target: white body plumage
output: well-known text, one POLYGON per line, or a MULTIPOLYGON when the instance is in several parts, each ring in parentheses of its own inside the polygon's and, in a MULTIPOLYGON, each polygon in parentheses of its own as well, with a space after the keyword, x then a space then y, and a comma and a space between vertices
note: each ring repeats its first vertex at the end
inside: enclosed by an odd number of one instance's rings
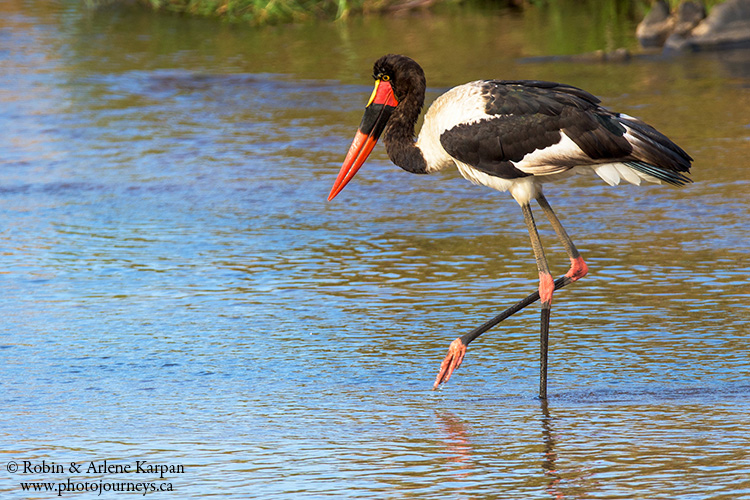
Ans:
MULTIPOLYGON (((442 145, 440 139, 443 133, 460 125, 480 125, 503 117, 486 113, 487 99, 484 91, 487 81, 476 81, 455 87, 438 97, 426 112, 423 125, 417 139, 417 145, 425 158, 428 172, 434 172, 454 164, 463 177, 475 184, 484 185, 499 191, 509 191, 519 204, 529 203, 541 191, 543 183, 556 181, 582 171, 594 172, 610 185, 616 185, 623 181, 637 185, 643 180, 656 183, 662 183, 658 178, 636 170, 621 162, 609 163, 594 162, 568 135, 561 131, 558 143, 525 154, 520 161, 511 161, 514 167, 530 176, 509 179, 488 174, 451 156, 442 145)), ((624 136, 636 149, 639 145, 639 140, 626 123, 636 119, 620 113, 621 122, 627 131, 624 136)))

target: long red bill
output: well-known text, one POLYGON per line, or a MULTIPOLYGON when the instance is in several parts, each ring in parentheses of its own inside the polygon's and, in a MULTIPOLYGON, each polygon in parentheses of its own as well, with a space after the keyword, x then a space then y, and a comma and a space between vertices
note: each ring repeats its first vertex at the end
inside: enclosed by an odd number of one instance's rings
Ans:
POLYGON ((387 122, 398 103, 394 96, 392 88, 389 82, 384 80, 377 80, 372 94, 367 104, 362 121, 351 145, 334 184, 328 197, 328 201, 332 200, 347 184, 355 175, 362 166, 372 151, 384 129, 387 122))
POLYGON ((354 176, 364 163, 376 144, 377 139, 358 130, 347 154, 336 180, 328 197, 328 201, 331 201, 346 185, 354 176))

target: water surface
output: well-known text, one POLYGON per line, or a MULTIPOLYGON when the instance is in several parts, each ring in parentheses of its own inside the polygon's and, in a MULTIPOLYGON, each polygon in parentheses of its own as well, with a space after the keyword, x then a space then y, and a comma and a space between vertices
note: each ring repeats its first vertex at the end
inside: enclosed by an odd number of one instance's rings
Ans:
MULTIPOLYGON (((0 284, 0 350, 2 471, 0 489, 4 498, 52 498, 57 492, 23 493, 23 481, 167 482, 183 498, 749 498, 750 294, 750 72, 743 54, 637 58, 628 64, 590 64, 532 58, 627 46, 633 49, 632 20, 602 27, 595 11, 570 17, 565 31, 550 14, 469 12, 252 29, 132 10, 11 1, 0 4, 0 217, 0 284), (558 80, 577 85, 601 96, 607 106, 654 123, 695 157, 694 184, 679 189, 663 186, 609 186, 594 178, 575 177, 546 192, 591 267, 589 277, 557 294, 553 310, 549 402, 538 401, 538 309, 530 307, 472 344, 465 363, 446 387, 433 393, 430 387, 449 342, 536 288, 534 262, 520 210, 508 195, 470 185, 453 172, 414 177, 392 166, 380 147, 353 183, 332 203, 324 202, 371 90, 371 63, 386 52, 406 52, 422 63, 428 76, 428 100, 455 84, 486 77, 558 80), (51 463, 182 464, 184 474, 11 473, 9 462, 51 463)), ((541 227, 554 273, 565 273, 568 261, 547 225, 541 227)))

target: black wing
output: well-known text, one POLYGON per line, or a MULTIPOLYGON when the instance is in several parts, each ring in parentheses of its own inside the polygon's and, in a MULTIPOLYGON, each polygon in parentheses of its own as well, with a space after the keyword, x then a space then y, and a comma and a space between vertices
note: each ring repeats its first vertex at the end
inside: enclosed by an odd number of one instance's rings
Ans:
POLYGON ((460 124, 444 132, 440 138, 442 146, 452 157, 490 175, 507 178, 558 173, 579 165, 605 163, 629 158, 634 149, 625 136, 626 130, 616 115, 599 106, 599 100, 589 93, 575 87, 551 82, 531 81, 506 81, 490 80, 481 83, 481 97, 484 101, 487 118, 460 124), (529 154, 558 144, 559 148, 550 148, 538 163, 517 166, 510 162, 519 163, 529 154), (565 147, 561 142, 563 131, 575 144, 576 148, 565 147))

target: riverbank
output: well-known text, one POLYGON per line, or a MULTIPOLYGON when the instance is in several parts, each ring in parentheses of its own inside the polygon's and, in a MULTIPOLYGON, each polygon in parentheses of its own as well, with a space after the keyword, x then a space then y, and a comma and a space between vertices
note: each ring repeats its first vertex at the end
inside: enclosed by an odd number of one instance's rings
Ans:
MULTIPOLYGON (((136 0, 141 4, 157 11, 175 12, 199 16, 220 18, 232 22, 238 22, 259 25, 292 22, 302 22, 319 19, 329 19, 333 20, 346 18, 353 14, 395 12, 430 8, 436 4, 459 4, 458 0, 289 0, 136 0)), ((518 3, 511 0, 507 0, 504 4, 511 5, 518 3)))
POLYGON ((197 16, 221 18, 226 21, 259 25, 309 21, 320 19, 336 20, 358 15, 383 14, 399 14, 439 9, 459 8, 498 9, 510 8, 515 9, 538 8, 561 9, 604 9, 616 12, 627 11, 638 19, 642 18, 650 8, 651 4, 650 0, 599 0, 592 3, 566 0, 506 0, 491 2, 484 0, 232 0, 135 0, 140 4, 158 12, 174 12, 197 16))

